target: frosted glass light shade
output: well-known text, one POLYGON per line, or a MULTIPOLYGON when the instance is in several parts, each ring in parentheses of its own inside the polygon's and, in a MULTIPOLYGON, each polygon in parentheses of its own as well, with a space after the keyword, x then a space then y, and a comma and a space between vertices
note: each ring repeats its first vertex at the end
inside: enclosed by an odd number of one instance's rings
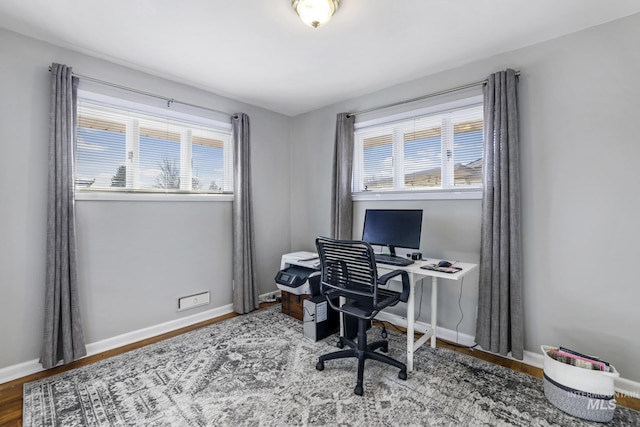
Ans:
POLYGON ((317 28, 323 25, 328 21, 338 8, 339 0, 292 0, 292 6, 303 22, 308 25, 314 28, 317 28))

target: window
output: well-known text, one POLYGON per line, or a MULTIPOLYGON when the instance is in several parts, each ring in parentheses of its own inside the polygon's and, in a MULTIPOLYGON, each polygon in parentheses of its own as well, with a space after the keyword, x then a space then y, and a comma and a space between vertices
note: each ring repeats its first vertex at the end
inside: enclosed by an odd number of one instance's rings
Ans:
POLYGON ((107 98, 84 93, 79 99, 75 175, 75 184, 77 192, 181 193, 229 193, 233 192, 232 173, 231 124, 200 117, 111 99, 111 104, 107 98))
POLYGON ((353 176, 353 192, 398 192, 469 189, 479 189, 482 185, 483 127, 483 105, 478 97, 446 106, 440 106, 437 111, 422 110, 356 124, 353 176))

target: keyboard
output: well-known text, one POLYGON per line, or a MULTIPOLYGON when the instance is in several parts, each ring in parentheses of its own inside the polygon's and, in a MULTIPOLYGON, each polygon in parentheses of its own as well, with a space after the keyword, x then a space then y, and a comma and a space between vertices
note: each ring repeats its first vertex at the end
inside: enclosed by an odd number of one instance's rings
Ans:
POLYGON ((392 256, 387 254, 375 254, 375 258, 377 263, 379 263, 397 266, 407 266, 413 264, 414 262, 413 260, 396 256, 392 256))

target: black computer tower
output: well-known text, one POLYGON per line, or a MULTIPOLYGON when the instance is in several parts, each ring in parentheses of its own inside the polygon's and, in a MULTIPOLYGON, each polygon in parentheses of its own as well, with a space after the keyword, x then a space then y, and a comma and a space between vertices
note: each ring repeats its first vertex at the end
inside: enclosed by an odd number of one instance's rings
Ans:
POLYGON ((315 341, 321 340, 338 331, 339 323, 338 313, 330 306, 324 296, 318 295, 303 301, 303 332, 305 337, 315 341))

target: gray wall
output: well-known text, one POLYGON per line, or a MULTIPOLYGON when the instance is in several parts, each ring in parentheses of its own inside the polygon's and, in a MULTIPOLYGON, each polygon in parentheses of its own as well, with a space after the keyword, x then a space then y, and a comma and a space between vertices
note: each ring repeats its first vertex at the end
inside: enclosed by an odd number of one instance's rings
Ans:
MULTIPOLYGON (((511 67, 521 71, 520 90, 524 276, 525 298, 525 348, 539 354, 541 344, 570 346, 609 359, 626 378, 640 382, 640 343, 636 338, 640 320, 640 287, 633 271, 638 255, 640 204, 637 171, 640 154, 637 123, 640 112, 640 57, 636 42, 640 37, 640 18, 638 14, 627 18, 547 42, 501 55, 295 117, 291 126, 292 152, 292 176, 300 177, 292 186, 291 243, 295 249, 312 249, 315 235, 328 233, 332 151, 336 113, 344 111, 356 111, 422 95, 479 80, 496 71, 511 67)), ((356 202, 355 236, 359 233, 365 208, 371 206, 423 207, 432 226, 423 233, 423 253, 475 261, 479 258, 480 201, 374 202, 356 202)), ((452 290, 440 299, 438 321, 450 329, 458 321, 458 293, 452 290)), ((464 282, 465 319, 474 318, 461 326, 461 332, 473 334, 475 323, 474 299, 477 295, 477 278, 464 282)), ((428 299, 423 302, 422 318, 429 313, 428 299)))
MULTIPOLYGON (((367 208, 388 209, 423 209, 423 219, 420 251, 426 259, 432 258, 474 263, 479 264, 480 240, 481 200, 433 200, 429 201, 392 201, 378 202, 366 201, 354 203, 354 238, 361 238, 365 212, 367 208)), ((478 291, 478 270, 476 269, 459 281, 438 279, 438 327, 467 334, 470 341, 475 334, 475 319, 478 291)), ((416 286, 416 317, 418 321, 430 323, 431 279, 427 278, 422 285, 416 286)), ((395 308, 387 310, 406 317, 406 306, 401 304, 395 308)), ((413 250, 397 249, 399 256, 413 250)), ((457 342, 466 342, 459 337, 457 342)), ((449 339, 455 339, 452 335, 449 339)))
MULTIPOLYGON (((251 115, 258 274, 262 293, 275 289, 272 279, 283 251, 312 249, 315 236, 329 233, 330 175, 336 112, 356 111, 479 80, 492 72, 511 67, 522 71, 520 83, 526 350, 539 353, 539 344, 566 345, 609 358, 625 377, 640 382, 640 372, 634 362, 640 359, 640 343, 635 337, 640 321, 640 288, 632 271, 638 255, 640 204, 636 177, 637 160, 640 156, 636 124, 640 106, 640 57, 635 43, 640 37, 640 14, 619 21, 427 77, 291 119, 172 82, 0 30, 0 52, 4 66, 0 72, 0 196, 0 368, 35 359, 39 352, 44 274, 48 98, 48 66, 52 61, 72 65, 76 72, 225 111, 243 111, 251 115), (288 161, 290 168, 273 167, 288 161)), ((175 296, 210 287, 214 307, 230 303, 230 203, 104 202, 82 201, 78 203, 78 225, 85 322, 89 343, 191 314, 174 312, 175 296), (135 250, 144 254, 135 260, 125 256, 135 250), (170 223, 170 231, 160 233, 170 223)), ((423 207, 428 214, 422 249, 425 254, 475 262, 479 256, 480 201, 357 202, 355 225, 360 228, 364 209, 370 206, 423 207)), ((451 329, 458 320, 458 289, 455 284, 440 295, 439 323, 451 329)), ((459 331, 474 334, 477 275, 464 282, 462 305, 466 318, 459 331)), ((428 318, 428 298, 422 306, 422 319, 428 318)))
MULTIPOLYGON (((244 104, 190 87, 28 38, 0 29, 0 57, 4 58, 0 76, 0 175, 0 369, 39 358, 44 289, 49 90, 48 66, 53 62, 71 65, 77 73, 227 112, 241 111, 249 114, 251 121, 257 264, 257 275, 261 293, 274 290, 273 277, 279 267, 280 255, 290 251, 289 212, 289 170, 275 166, 289 159, 289 117, 244 104)), ((77 201, 77 223, 83 321, 87 342, 91 343, 231 303, 231 226, 231 202, 154 202, 90 201, 77 201), (176 313, 177 297, 209 289, 213 300, 209 306, 176 313)))

